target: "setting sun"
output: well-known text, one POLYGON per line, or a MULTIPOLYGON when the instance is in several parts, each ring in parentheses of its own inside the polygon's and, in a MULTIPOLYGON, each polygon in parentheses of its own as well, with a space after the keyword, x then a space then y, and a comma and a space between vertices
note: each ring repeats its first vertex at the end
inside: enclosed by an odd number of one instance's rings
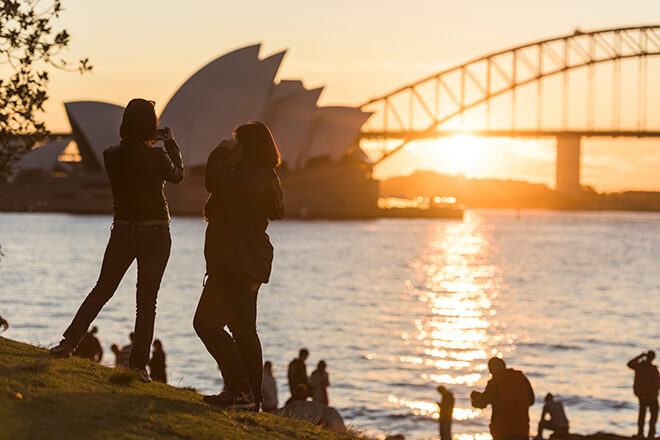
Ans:
POLYGON ((423 158, 426 163, 434 168, 446 170, 453 174, 463 174, 469 177, 482 176, 493 172, 491 167, 495 158, 490 139, 482 138, 467 134, 462 134, 446 139, 436 139, 411 143, 410 149, 423 158))

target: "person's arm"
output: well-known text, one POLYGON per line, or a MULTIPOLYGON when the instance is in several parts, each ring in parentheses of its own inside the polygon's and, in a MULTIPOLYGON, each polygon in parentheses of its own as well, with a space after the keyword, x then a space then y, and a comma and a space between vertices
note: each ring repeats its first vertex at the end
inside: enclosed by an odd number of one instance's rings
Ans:
POLYGON ((261 171, 255 168, 235 168, 232 152, 222 144, 210 154, 207 164, 205 174, 205 185, 208 192, 218 195, 232 197, 234 198, 267 191, 269 182, 260 173, 261 171))
POLYGON ((497 390, 492 378, 488 383, 484 392, 480 392, 475 390, 470 395, 472 406, 478 408, 482 409, 495 402, 497 395, 497 390))
POLYGON ((643 358, 646 354, 647 353, 643 353, 630 360, 627 364, 628 367, 634 370, 638 369, 639 364, 642 357, 643 358))
POLYGON ((545 420, 545 415, 548 414, 548 404, 544 404, 541 415, 540 420, 543 421, 545 420))
POLYGON ((325 386, 328 387, 330 386, 329 375, 329 373, 326 373, 325 378, 325 386))
POLYGON ((161 157, 161 163, 160 167, 161 173, 161 177, 168 182, 177 183, 181 183, 184 179, 184 168, 182 160, 182 156, 178 146, 170 133, 170 137, 164 141, 165 149, 161 157))
POLYGON ((527 385, 529 398, 529 406, 533 406, 533 405, 535 402, 535 395, 532 387, 531 384, 526 376, 523 376, 527 385))

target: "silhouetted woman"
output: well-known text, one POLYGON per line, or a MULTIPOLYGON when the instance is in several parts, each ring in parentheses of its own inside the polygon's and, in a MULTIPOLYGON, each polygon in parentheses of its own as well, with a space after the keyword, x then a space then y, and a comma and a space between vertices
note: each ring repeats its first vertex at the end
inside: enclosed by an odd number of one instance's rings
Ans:
POLYGON ((322 360, 317 363, 317 369, 313 371, 310 377, 311 394, 314 401, 328 407, 329 403, 327 387, 330 386, 329 380, 329 376, 326 369, 326 362, 322 360))
POLYGON ((269 220, 283 217, 282 190, 275 168, 280 164, 280 155, 269 129, 262 122, 250 122, 236 128, 233 140, 225 140, 210 154, 206 168, 206 188, 211 193, 203 212, 208 223, 204 250, 206 261, 207 278, 194 318, 194 328, 221 370, 225 386, 220 394, 203 398, 206 402, 222 407, 245 408, 258 410, 262 400, 262 351, 256 329, 257 295, 260 285, 269 281, 274 250, 266 232, 269 220), (224 329, 225 325, 231 331, 231 335, 224 329))
POLYGON ((135 339, 129 362, 130 367, 139 371, 144 382, 151 381, 146 369, 153 334, 157 293, 169 258, 171 242, 169 226, 170 216, 164 193, 165 181, 180 183, 185 176, 180 152, 169 127, 160 132, 166 148, 154 148, 159 136, 158 123, 154 108, 154 102, 141 99, 132 99, 124 110, 120 131, 121 142, 103 151, 105 167, 112 188, 114 217, 110 238, 105 253, 97 284, 83 302, 59 345, 51 349, 51 353, 58 356, 67 357, 71 355, 104 305, 113 295, 128 267, 136 258, 138 271, 137 280, 135 339))

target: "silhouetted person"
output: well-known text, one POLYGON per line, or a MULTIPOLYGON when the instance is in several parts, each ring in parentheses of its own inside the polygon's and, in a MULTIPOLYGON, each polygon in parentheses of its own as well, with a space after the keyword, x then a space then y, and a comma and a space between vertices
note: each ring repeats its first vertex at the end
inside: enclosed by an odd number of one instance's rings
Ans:
POLYGON ((442 395, 442 401, 437 403, 439 407, 439 432, 441 440, 451 440, 452 437, 451 432, 451 426, 453 418, 453 413, 455 401, 454 396, 448 389, 443 386, 438 386, 437 391, 442 395))
POLYGON ((114 364, 115 368, 119 368, 121 366, 120 362, 121 348, 116 344, 112 344, 110 348, 113 353, 115 356, 115 360, 114 364))
POLYGON ((3 329, 3 331, 5 331, 9 328, 9 324, 8 321, 7 321, 0 316, 0 327, 4 328, 3 329))
POLYGON ((130 360, 134 344, 135 337, 135 333, 131 332, 129 335, 130 343, 126 345, 121 348, 117 357, 117 366, 121 368, 128 369, 130 366, 130 360))
POLYGON ((266 412, 271 412, 277 409, 278 403, 277 385, 272 370, 272 364, 269 360, 264 363, 263 374, 263 394, 262 409, 266 412))
POLYGON ((486 408, 489 404, 493 406, 490 426, 490 431, 494 440, 529 440, 529 408, 534 402, 534 392, 526 376, 520 371, 511 368, 507 369, 505 362, 501 358, 493 357, 488 362, 488 367, 492 377, 488 382, 484 392, 472 391, 470 396, 472 405, 477 408, 486 408))
POLYGON ((195 331, 217 363, 224 379, 225 387, 221 394, 203 397, 205 402, 225 408, 245 408, 258 410, 262 400, 263 363, 261 346, 256 327, 257 296, 260 285, 269 281, 272 265, 273 249, 266 231, 269 221, 283 217, 282 188, 275 169, 280 163, 280 155, 269 129, 261 122, 250 122, 235 129, 233 140, 225 140, 210 154, 206 168, 205 183, 210 195, 204 208, 204 216, 208 223, 204 249, 207 277, 194 319, 195 331), (226 325, 232 334, 224 330, 226 325))
POLYGON ((82 339, 91 323, 114 293, 129 266, 137 259, 138 276, 136 301, 135 344, 129 363, 131 368, 138 370, 143 381, 150 382, 146 367, 153 335, 157 294, 170 254, 171 241, 169 226, 170 216, 164 193, 165 182, 181 183, 184 177, 182 158, 171 129, 158 130, 158 121, 154 108, 154 102, 141 99, 132 99, 124 110, 119 134, 121 142, 104 150, 103 154, 106 172, 110 181, 113 197, 114 218, 98 281, 95 286, 83 302, 59 345, 50 350, 56 356, 69 357, 82 339), (160 136, 164 141, 165 149, 153 148, 160 136))
POLYGON ((324 360, 320 360, 317 365, 317 369, 312 372, 310 379, 311 394, 313 401, 321 404, 327 406, 329 405, 329 401, 327 387, 330 387, 329 376, 326 369, 326 364, 324 360))
POLYGON ((156 381, 164 383, 167 383, 166 364, 166 356, 163 350, 161 341, 157 338, 153 343, 153 349, 152 356, 149 362, 150 374, 151 378, 156 381))
POLYGON ((95 325, 83 338, 73 354, 73 355, 91 360, 94 362, 98 363, 102 360, 103 354, 103 350, 100 342, 96 335, 98 329, 95 325))
POLYGON ((655 439, 655 431, 658 415, 658 398, 660 386, 660 376, 657 368, 653 363, 655 356, 655 351, 648 351, 647 353, 643 353, 629 361, 627 366, 635 371, 634 382, 634 394, 638 397, 639 401, 638 430, 637 437, 643 438, 646 411, 648 407, 650 414, 650 419, 648 439, 655 439))
POLYGON ((299 350, 299 356, 291 361, 288 367, 288 379, 291 395, 291 399, 296 400, 306 400, 309 394, 310 386, 306 370, 305 362, 309 355, 309 351, 305 348, 299 350), (301 393, 301 386, 304 386, 305 392, 301 393))
POLYGON ((569 422, 565 414, 564 407, 561 401, 555 400, 553 394, 549 393, 545 396, 545 401, 540 419, 536 440, 543 440, 543 430, 547 429, 553 431, 552 437, 563 438, 569 438, 569 422), (546 415, 549 415, 549 419, 546 419, 546 415))

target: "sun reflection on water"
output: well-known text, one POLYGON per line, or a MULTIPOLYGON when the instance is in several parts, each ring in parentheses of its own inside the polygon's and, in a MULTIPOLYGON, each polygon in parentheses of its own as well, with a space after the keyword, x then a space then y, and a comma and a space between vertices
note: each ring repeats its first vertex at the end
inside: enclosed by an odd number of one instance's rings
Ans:
MULTIPOLYGON (((483 386, 487 380, 486 362, 489 357, 502 354, 512 349, 515 335, 505 334, 505 325, 496 321, 496 300, 501 282, 498 268, 491 263, 491 256, 496 250, 490 245, 484 232, 476 220, 467 216, 463 223, 448 223, 440 222, 431 230, 426 252, 411 263, 419 279, 407 281, 410 297, 421 305, 425 311, 412 322, 414 331, 400 332, 400 338, 414 355, 398 356, 399 363, 415 366, 419 369, 418 376, 421 380, 429 382, 429 389, 434 391, 435 384, 444 384, 455 394, 456 404, 454 411, 454 432, 473 432, 456 434, 454 440, 486 440, 492 438, 485 432, 474 434, 475 430, 487 430, 487 416, 489 412, 471 408, 468 397, 471 389, 476 386, 483 386), (462 425, 460 421, 484 419, 476 425, 462 425)), ((423 396, 388 396, 388 403, 396 407, 409 409, 414 415, 434 419, 439 417, 437 403, 428 396, 436 396, 427 390, 423 396)))

